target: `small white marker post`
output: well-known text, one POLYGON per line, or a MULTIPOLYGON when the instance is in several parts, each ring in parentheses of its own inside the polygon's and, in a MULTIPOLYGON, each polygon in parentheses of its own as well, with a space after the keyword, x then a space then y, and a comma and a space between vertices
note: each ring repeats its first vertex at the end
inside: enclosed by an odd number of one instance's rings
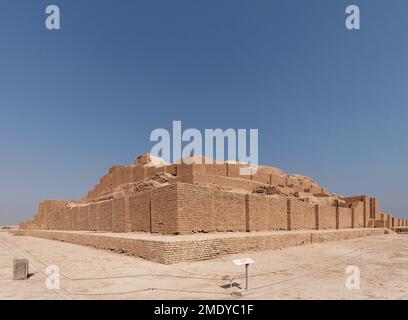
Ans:
POLYGON ((233 260, 233 263, 238 266, 243 265, 245 265, 246 279, 246 283, 245 290, 248 290, 249 288, 249 265, 255 263, 255 261, 250 258, 241 258, 243 259, 239 259, 233 260))

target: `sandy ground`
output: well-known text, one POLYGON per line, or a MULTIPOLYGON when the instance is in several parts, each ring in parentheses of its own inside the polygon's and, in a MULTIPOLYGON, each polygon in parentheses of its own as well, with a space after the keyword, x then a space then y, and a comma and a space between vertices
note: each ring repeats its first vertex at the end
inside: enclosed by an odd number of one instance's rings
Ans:
POLYGON ((339 242, 318 244, 290 248, 278 251, 249 252, 242 254, 224 256, 216 259, 198 262, 187 262, 171 265, 164 265, 129 256, 72 244, 30 237, 17 237, 5 232, 0 232, 0 299, 235 299, 408 299, 408 234, 394 234, 368 237, 339 242), (250 289, 245 297, 238 297, 230 293, 244 287, 244 266, 236 267, 231 260, 250 256, 255 262, 250 268, 250 289), (12 259, 17 256, 29 259, 31 276, 27 281, 12 281, 12 259), (51 290, 46 288, 46 269, 48 265, 59 266, 61 290, 51 290), (346 268, 350 265, 358 266, 360 271, 360 289, 346 289, 346 268))

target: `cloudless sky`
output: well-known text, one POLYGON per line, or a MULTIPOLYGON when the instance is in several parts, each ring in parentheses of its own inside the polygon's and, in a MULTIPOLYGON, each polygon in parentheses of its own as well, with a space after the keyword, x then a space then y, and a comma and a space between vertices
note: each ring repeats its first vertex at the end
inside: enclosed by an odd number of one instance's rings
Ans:
POLYGON ((82 197, 113 164, 128 165, 139 155, 149 151, 153 144, 149 140, 150 131, 162 127, 171 129, 172 120, 181 120, 184 128, 259 128, 259 163, 281 168, 286 171, 310 176, 330 190, 344 195, 369 194, 380 198, 382 210, 400 217, 408 217, 407 185, 408 179, 408 2, 404 0, 352 0, 348 1, 306 0, 205 0, 131 0, 114 1, 90 0, 77 1, 59 0, 45 1, 1 0, 0 10, 0 224, 13 224, 33 216, 38 202, 44 199, 68 199, 82 197), (348 31, 345 27, 345 7, 350 4, 359 4, 361 12, 361 31, 348 31), (45 7, 50 4, 57 4, 61 11, 61 31, 50 31, 45 28, 45 7))

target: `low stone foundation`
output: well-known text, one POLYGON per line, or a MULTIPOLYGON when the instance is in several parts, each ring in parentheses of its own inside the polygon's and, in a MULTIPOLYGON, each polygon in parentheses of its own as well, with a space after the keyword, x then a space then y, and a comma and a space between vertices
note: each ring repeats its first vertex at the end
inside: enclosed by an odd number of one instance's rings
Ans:
POLYGON ((249 251, 273 250, 314 243, 344 240, 361 237, 384 234, 386 229, 380 228, 363 228, 359 229, 321 230, 286 231, 264 232, 248 232, 216 233, 172 236, 168 235, 157 235, 142 233, 101 233, 85 231, 61 231, 39 230, 8 230, 16 236, 30 236, 88 246, 96 248, 109 250, 165 264, 171 264, 186 261, 194 261, 210 259, 222 255, 239 253, 249 251))

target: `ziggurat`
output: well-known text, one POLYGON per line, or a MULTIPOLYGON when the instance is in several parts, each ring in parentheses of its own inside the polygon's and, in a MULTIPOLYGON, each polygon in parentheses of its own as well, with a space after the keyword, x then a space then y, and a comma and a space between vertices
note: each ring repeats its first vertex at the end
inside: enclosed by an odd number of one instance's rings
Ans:
MULTIPOLYGON (((284 173, 275 167, 259 166, 255 174, 249 175, 240 175, 240 170, 245 164, 231 163, 215 164, 196 164, 206 162, 199 156, 193 156, 189 159, 193 164, 178 163, 154 165, 150 154, 143 154, 131 166, 114 166, 82 200, 46 200, 39 204, 37 213, 31 221, 22 222, 19 228, 28 231, 33 230, 85 231, 94 233, 129 233, 159 235, 178 235, 171 239, 183 239, 182 235, 212 234, 217 233, 230 239, 235 233, 241 237, 243 232, 258 238, 264 233, 278 231, 342 230, 347 229, 380 229, 407 226, 407 220, 399 219, 380 211, 379 199, 365 195, 344 197, 328 191, 309 177, 284 173)), ((221 248, 225 253, 242 251, 249 248, 234 248, 235 244, 229 243, 230 249, 221 248)), ((248 249, 263 249, 275 247, 270 243, 256 246, 248 249)), ((183 260, 194 260, 211 257, 204 254, 204 256, 179 258, 183 260)), ((147 257, 141 250, 129 253, 139 256, 147 257)), ((166 263, 176 262, 163 259, 146 257, 166 263)), ((48 232, 48 237, 60 240, 55 234, 51 237, 48 232)), ((89 243, 83 243, 99 247, 105 246, 89 243)), ((71 242, 82 243, 73 239, 71 242)))

